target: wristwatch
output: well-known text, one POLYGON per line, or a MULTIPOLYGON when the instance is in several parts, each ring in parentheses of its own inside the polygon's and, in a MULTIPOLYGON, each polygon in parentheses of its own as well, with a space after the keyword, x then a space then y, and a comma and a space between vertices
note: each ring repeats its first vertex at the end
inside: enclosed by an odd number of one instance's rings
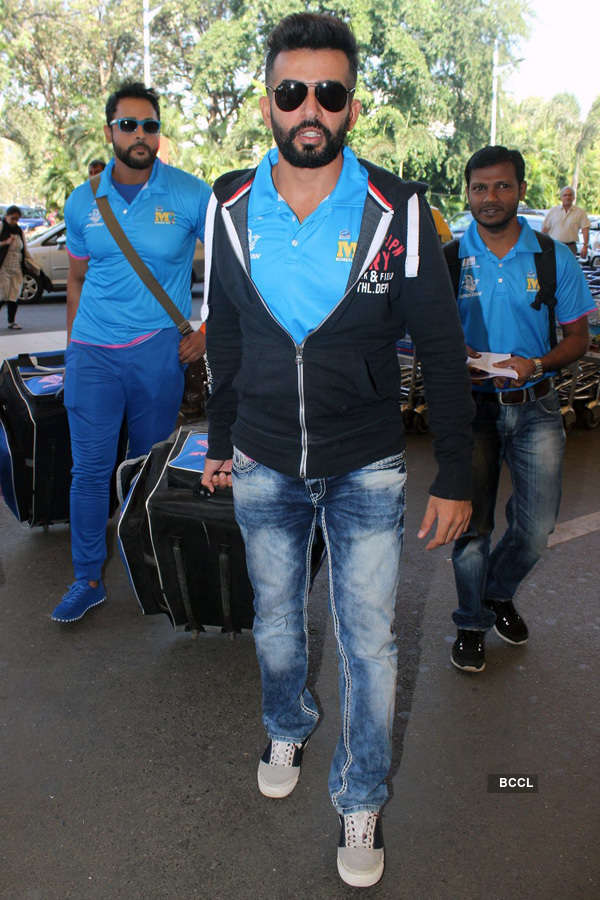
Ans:
POLYGON ((543 377, 544 373, 544 369, 540 358, 532 358, 531 360, 534 364, 534 369, 530 377, 530 380, 537 381, 543 377))

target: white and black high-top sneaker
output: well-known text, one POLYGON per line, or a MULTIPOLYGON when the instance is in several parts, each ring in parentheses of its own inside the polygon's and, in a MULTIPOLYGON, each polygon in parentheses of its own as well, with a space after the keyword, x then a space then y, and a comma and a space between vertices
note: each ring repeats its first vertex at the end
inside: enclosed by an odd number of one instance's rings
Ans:
POLYGON ((337 855, 337 864, 339 875, 346 884, 358 887, 368 887, 377 883, 383 875, 384 867, 384 848, 380 814, 368 811, 362 811, 340 816, 341 829, 337 855))
POLYGON ((307 738, 303 743, 270 740, 259 762, 257 775, 259 789, 264 796, 275 798, 282 798, 287 796, 294 790, 299 778, 303 752, 308 740, 307 738))

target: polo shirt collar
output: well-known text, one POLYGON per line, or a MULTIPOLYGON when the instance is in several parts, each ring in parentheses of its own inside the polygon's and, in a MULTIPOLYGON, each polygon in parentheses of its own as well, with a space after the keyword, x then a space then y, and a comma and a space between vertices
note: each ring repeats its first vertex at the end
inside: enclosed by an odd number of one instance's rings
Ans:
MULTIPOLYGON (((459 245, 459 257, 475 256, 491 252, 482 239, 477 229, 477 222, 473 220, 464 235, 459 245)), ((524 217, 516 216, 521 228, 520 235, 517 242, 505 256, 508 257, 518 253, 540 253, 540 246, 533 230, 524 217)))
MULTIPOLYGON (((364 203, 364 196, 366 192, 366 180, 365 175, 353 151, 345 146, 343 150, 343 164, 341 172, 335 187, 331 194, 324 198, 320 205, 331 202, 335 203, 356 202, 357 190, 362 191, 359 195, 364 203)), ((275 209, 281 209, 281 203, 285 203, 278 193, 274 185, 272 177, 272 167, 277 164, 279 156, 279 149, 275 147, 268 151, 257 167, 252 188, 254 195, 253 200, 258 199, 261 214, 265 214, 275 209)))
MULTIPOLYGON (((141 190, 149 190, 150 192, 163 193, 166 191, 165 178, 165 167, 161 160, 156 158, 153 165, 150 177, 141 190)), ((108 194, 110 189, 114 189, 112 182, 112 173, 114 168, 115 160, 113 156, 101 174, 100 181, 98 188, 97 196, 103 196, 108 194)))

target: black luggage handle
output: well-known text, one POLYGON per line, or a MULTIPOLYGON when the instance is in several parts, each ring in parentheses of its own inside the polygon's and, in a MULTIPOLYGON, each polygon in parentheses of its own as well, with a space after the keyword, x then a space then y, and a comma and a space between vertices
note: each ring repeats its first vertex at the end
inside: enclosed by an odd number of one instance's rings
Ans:
POLYGON ((195 496, 199 496, 208 500, 215 498, 219 494, 224 497, 228 498, 232 497, 233 492, 231 487, 216 488, 213 494, 199 480, 192 490, 192 494, 195 496))
POLYGON ((33 355, 20 353, 17 358, 17 362, 19 366, 24 366, 26 365, 36 369, 41 372, 48 374, 60 374, 65 372, 65 365, 59 366, 43 366, 38 361, 38 357, 33 355))

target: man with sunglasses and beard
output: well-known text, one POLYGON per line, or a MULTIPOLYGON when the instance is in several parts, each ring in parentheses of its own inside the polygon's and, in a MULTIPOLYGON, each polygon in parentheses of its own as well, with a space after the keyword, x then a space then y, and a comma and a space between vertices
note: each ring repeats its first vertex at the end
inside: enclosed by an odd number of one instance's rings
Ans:
MULTIPOLYGON (((452 615, 458 634, 451 653, 451 662, 462 671, 477 673, 485 669, 485 634, 491 627, 507 643, 520 647, 528 641, 528 627, 512 603, 518 587, 542 555, 557 518, 561 492, 561 473, 565 439, 559 398, 551 378, 559 368, 570 365, 585 353, 589 342, 587 316, 595 307, 579 265, 566 245, 536 236, 525 219, 518 216, 518 208, 526 193, 525 166, 521 152, 501 146, 487 146, 473 154, 465 168, 467 198, 474 220, 459 242, 455 278, 458 306, 472 363, 475 404, 473 470, 473 513, 469 530, 457 540, 452 555, 459 605, 452 615), (501 467, 505 461, 511 475, 512 493, 506 508, 508 526, 492 552, 490 547, 501 467), (556 276, 554 295, 538 271, 536 258, 543 251, 553 255, 556 276), (477 369, 477 359, 489 352, 505 357, 496 364, 497 376, 493 378, 477 369), (562 337, 557 342, 555 321, 561 324, 562 337), (507 379, 502 370, 517 375, 507 379)), ((444 248, 451 264, 451 244, 444 248)))
MULTIPOLYGON (((109 232, 97 206, 92 186, 88 180, 71 194, 65 207, 69 269, 67 287, 67 345, 64 401, 68 414, 73 462, 70 501, 71 546, 75 579, 52 614, 53 621, 68 623, 79 620, 90 609, 106 600, 101 571, 106 557, 106 527, 109 509, 110 480, 115 464, 121 425, 126 419, 130 458, 146 454, 155 442, 165 439, 174 428, 183 393, 185 365, 202 356, 206 342, 200 330, 182 337, 175 324, 131 266, 109 232)), ((114 157, 100 174, 96 196, 105 196, 129 241, 186 319, 191 313, 191 268, 197 238, 204 240, 204 224, 210 189, 203 181, 159 161, 160 110, 157 92, 137 82, 125 84, 107 99, 105 140, 113 145, 114 157)))
POLYGON ((307 686, 307 599, 310 583, 311 548, 316 528, 321 528, 327 549, 331 610, 338 651, 342 729, 328 776, 331 800, 340 817, 339 874, 347 884, 364 887, 377 883, 384 870, 384 855, 380 813, 388 795, 386 783, 391 761, 397 657, 393 626, 403 529, 406 473, 396 340, 409 330, 422 363, 439 467, 418 537, 430 536, 427 548, 439 547, 462 534, 469 522, 471 398, 461 329, 439 243, 422 184, 406 182, 356 157, 344 142, 359 116, 360 103, 355 97, 358 49, 350 28, 334 17, 306 13, 287 16, 270 35, 266 65, 266 96, 260 100, 263 119, 277 143, 255 170, 225 175, 216 182, 207 217, 207 266, 211 269, 204 309, 211 388, 209 403, 209 448, 202 482, 210 491, 233 484, 236 517, 242 531, 255 605, 254 634, 262 681, 263 720, 269 740, 258 766, 258 787, 264 796, 280 799, 290 794, 298 781, 303 750, 319 719, 318 707, 307 686))

